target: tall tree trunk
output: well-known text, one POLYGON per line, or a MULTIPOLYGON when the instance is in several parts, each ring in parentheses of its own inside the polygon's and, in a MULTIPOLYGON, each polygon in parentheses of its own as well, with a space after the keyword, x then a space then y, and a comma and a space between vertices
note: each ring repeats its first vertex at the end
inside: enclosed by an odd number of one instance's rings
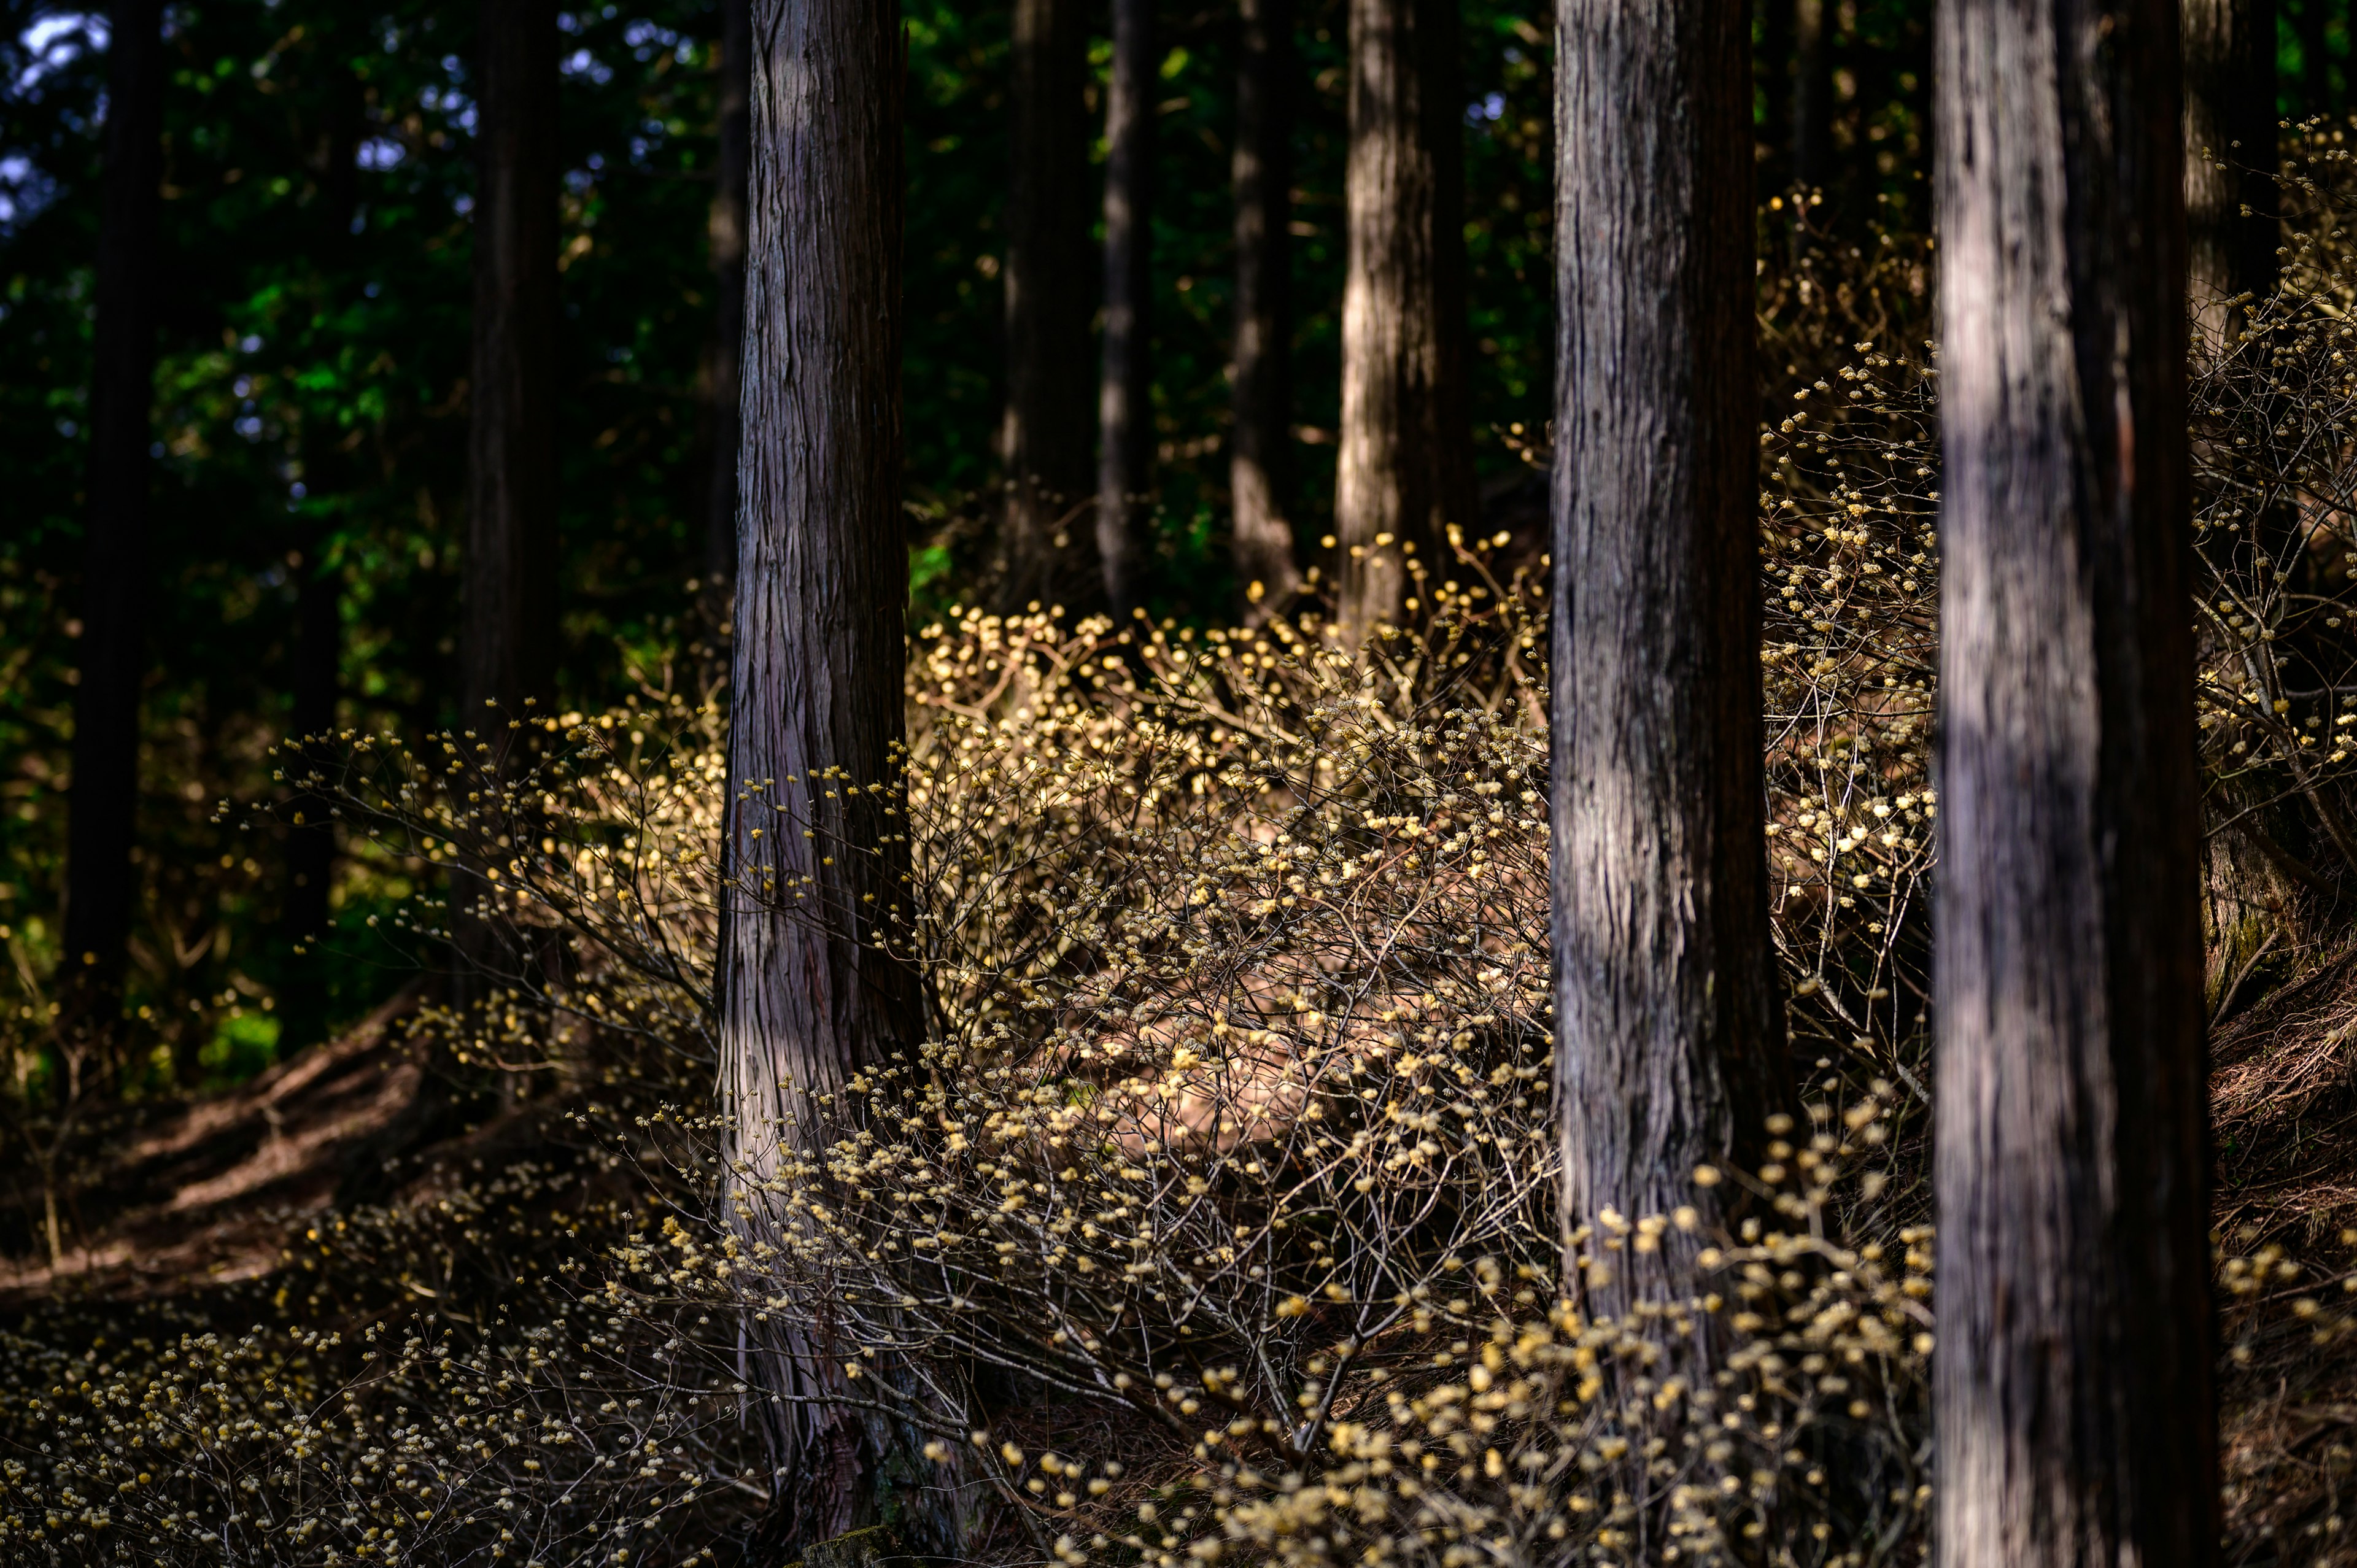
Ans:
POLYGON ((1953 0, 1939 13, 1936 62, 1943 316, 1942 877, 1935 913, 1938 1514, 1933 1539, 1947 1568, 2214 1563, 2219 1533, 2209 1252, 2192 666, 2186 565, 2184 193, 2178 8, 2168 0, 1953 0))
MULTIPOLYGON (((907 565, 902 506, 901 345, 903 51, 897 12, 864 0, 756 0, 739 539, 728 777, 738 788, 726 825, 721 1041, 732 1222, 748 1240, 780 1244, 792 1223, 761 1188, 828 1135, 815 1095, 839 1093, 854 1073, 914 1049, 922 1030, 918 977, 905 957, 907 850, 892 837, 904 709, 907 565)), ((891 1435, 860 1412, 823 1402, 841 1392, 845 1352, 822 1325, 809 1336, 762 1329, 758 1369, 778 1486, 764 1539, 784 1560, 875 1517, 878 1472, 894 1449, 891 1435)), ((920 1497, 902 1525, 918 1552, 953 1552, 942 1517, 920 1497)))
POLYGON ((2245 313, 2227 303, 2239 296, 2271 293, 2276 274, 2277 203, 2276 180, 2276 20, 2275 0, 2182 0, 2188 285, 2195 328, 2214 351, 2238 335, 2245 313))
MULTIPOLYGON (((334 730, 339 690, 340 640, 340 582, 330 564, 337 510, 317 510, 353 488, 355 465, 348 449, 359 443, 360 430, 346 435, 325 422, 306 421, 302 473, 314 508, 292 564, 296 576, 296 622, 289 672, 291 732, 299 744, 334 730)), ((281 915, 281 934, 306 961, 294 964, 281 988, 279 1014, 287 1047, 307 1046, 324 1036, 328 1019, 326 961, 310 950, 328 928, 337 847, 330 800, 298 793, 286 848, 286 891, 281 915)), ((331 54, 334 94, 321 139, 314 262, 318 265, 317 306, 324 313, 343 303, 359 199, 357 152, 366 111, 361 82, 347 65, 331 54)))
POLYGON ((1003 276, 1006 309, 1007 386, 1001 449, 1008 492, 1002 542, 1001 603, 1015 611, 1095 577, 1065 553, 1093 493, 1089 338, 1093 304, 1087 192, 1087 132, 1082 92, 1085 60, 1085 13, 1079 0, 1015 0, 1011 179, 1003 276))
POLYGON ((2309 114, 2328 113, 2337 106, 2330 81, 2331 70, 2326 38, 2328 10, 2326 0, 2300 0, 2293 19, 2301 58, 2302 110, 2309 114))
POLYGON ((475 262, 468 535, 466 559, 461 730, 496 724, 500 737, 529 698, 544 703, 553 696, 557 634, 557 460, 555 420, 557 34, 552 0, 483 0, 479 10, 479 185, 473 214, 475 262))
POLYGON ((1341 403, 1336 497, 1336 532, 1341 547, 1336 614, 1347 639, 1363 639, 1377 624, 1396 620, 1411 593, 1410 556, 1432 557, 1448 524, 1478 522, 1469 428, 1464 399, 1465 317, 1458 14, 1454 0, 1349 0, 1349 147, 1346 169, 1348 246, 1343 304, 1341 403))
POLYGON ((1100 444, 1095 529, 1107 605, 1124 622, 1142 601, 1146 562, 1145 536, 1153 447, 1151 327, 1150 315, 1157 67, 1153 0, 1113 0, 1113 66, 1106 102, 1107 160, 1104 185, 1104 317, 1099 405, 1100 444))
MULTIPOLYGON (((1789 1088, 1768 925, 1755 492, 1757 395, 1753 324, 1749 118, 1743 12, 1712 0, 1628 0, 1561 13, 1557 54, 1557 383, 1554 520, 1552 886, 1557 999, 1556 1102, 1562 1109, 1565 1220, 1577 1226, 1609 1208, 1631 1219, 1698 1202, 1693 1172, 1745 1151, 1789 1088)), ((1572 1281, 1592 1309, 1619 1315, 1631 1300, 1685 1295, 1696 1239, 1674 1232, 1651 1258, 1627 1252, 1572 1281)))
POLYGON ((121 980, 134 899, 132 853, 138 789, 139 706, 145 670, 143 612, 148 551, 151 417, 156 349, 163 70, 160 0, 115 0, 109 9, 108 99, 103 193, 96 278, 80 682, 75 692, 65 921, 65 985, 77 1022, 112 1013, 121 980))
POLYGON ((1834 115, 1833 55, 1835 37, 1832 0, 1794 0, 1794 55, 1791 152, 1793 186, 1803 190, 1819 190, 1830 182, 1834 168, 1832 133, 1834 115))
POLYGON ((1290 520, 1292 499, 1290 242, 1290 141, 1295 67, 1291 0, 1241 0, 1236 132, 1231 166, 1234 188, 1236 267, 1231 463, 1233 559, 1236 578, 1252 616, 1263 605, 1285 599, 1300 585, 1290 520))
POLYGON ((726 629, 737 559, 737 484, 744 309, 748 170, 749 156, 750 0, 723 0, 716 123, 718 150, 715 190, 708 219, 708 250, 716 293, 716 306, 704 376, 710 448, 705 497, 705 541, 703 609, 707 636, 717 637, 726 629))

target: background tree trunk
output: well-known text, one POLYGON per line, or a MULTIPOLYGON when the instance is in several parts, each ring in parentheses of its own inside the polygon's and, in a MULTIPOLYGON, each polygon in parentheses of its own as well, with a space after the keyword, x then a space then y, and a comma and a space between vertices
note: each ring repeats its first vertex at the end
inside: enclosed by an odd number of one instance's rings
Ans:
POLYGON ((1464 400, 1465 317, 1458 15, 1453 0, 1350 0, 1346 200, 1348 237, 1342 324, 1342 382, 1336 497, 1337 533, 1341 550, 1336 614, 1349 638, 1362 638, 1378 622, 1397 619, 1411 591, 1407 557, 1418 552, 1429 561, 1448 524, 1479 521, 1469 430, 1464 400))
POLYGON ((1004 265, 1007 341, 1006 403, 1000 444, 1009 489, 1002 544, 1001 604, 1011 610, 1060 596, 1060 588, 1094 580, 1093 564, 1065 554, 1092 492, 1089 336, 1093 304, 1087 194, 1087 130, 1082 94, 1087 32, 1081 0, 1015 0, 1011 186, 1004 265))
POLYGON ((1797 0, 1760 0, 1760 46, 1755 59, 1755 74, 1760 85, 1764 113, 1761 128, 1766 152, 1760 185, 1765 193, 1779 193, 1791 189, 1794 131, 1794 68, 1797 35, 1797 0))
POLYGON ((138 792, 139 708, 145 662, 143 630, 148 534, 151 424, 155 370, 163 70, 160 0, 116 0, 110 7, 105 171, 96 275, 80 682, 75 690, 65 919, 65 987, 77 1020, 112 1012, 122 973, 134 900, 132 854, 138 792))
POLYGON ((1292 499, 1290 244, 1290 141, 1295 69, 1290 0, 1241 0, 1236 134, 1231 160, 1235 196, 1236 268, 1231 463, 1233 559, 1237 584, 1247 598, 1247 615, 1296 591, 1300 581, 1289 517, 1292 499))
POLYGON ((2301 57, 2301 84, 2304 100, 2302 112, 2312 114, 2331 113, 2338 105, 2331 81, 2331 68, 2326 38, 2327 0, 2300 0, 2292 18, 2301 57))
POLYGON ((1804 190, 1821 189, 1830 181, 1835 165, 1832 145, 1834 16, 1828 0, 1793 0, 1794 51, 1791 130, 1792 184, 1804 190))
POLYGON ((2050 0, 1958 0, 1939 13, 1936 63, 1943 378, 1942 875, 1934 925, 1939 1079, 1936 1096, 1938 1553, 1950 1568, 2132 1562, 2150 1567, 2214 1562, 2219 1533, 2210 1278, 2192 663, 2186 582, 2184 177, 2178 10, 2161 0, 2089 7, 2050 0))
POLYGON ((717 157, 715 191, 708 220, 708 246, 716 302, 704 376, 710 446, 705 501, 705 561, 703 610, 708 637, 725 632, 737 560, 737 482, 745 283, 747 179, 749 156, 750 0, 721 0, 722 31, 716 103, 717 157))
MULTIPOLYGON (((897 12, 858 0, 756 0, 738 561, 728 767, 735 795, 726 828, 720 1087, 730 1116, 731 1220, 748 1240, 779 1242, 790 1221, 759 1189, 823 1135, 813 1095, 836 1093, 855 1072, 915 1047, 923 1022, 916 972, 888 942, 905 941, 907 853, 887 805, 899 799, 908 571, 902 508, 901 348, 903 54, 897 12)), ((877 1482, 893 1439, 859 1412, 797 1401, 839 1394, 844 1346, 747 1325, 758 1343, 758 1383, 771 1396, 765 1432, 780 1477, 763 1541, 780 1563, 877 1516, 877 1482)), ((949 1498, 910 1498, 904 1544, 919 1552, 952 1552, 949 1498)))
MULTIPOLYGON (((1563 1108, 1564 1217, 1577 1226, 1609 1207, 1631 1219, 1698 1201, 1692 1173, 1759 1142, 1762 1120, 1789 1090, 1767 913, 1759 623, 1749 103, 1744 13, 1711 0, 1634 0, 1563 13, 1557 44, 1557 386, 1554 516, 1553 919, 1557 994, 1556 1103, 1563 1108)), ((1613 1273, 1572 1281, 1593 1310, 1619 1315, 1631 1300, 1684 1294, 1695 1240, 1674 1232, 1652 1261, 1616 1253, 1613 1273)))
POLYGON ((2188 286, 2196 328, 2214 349, 2239 332, 2243 313, 2226 303, 2241 295, 2266 295, 2276 279, 2277 200, 2276 183, 2276 19, 2274 0, 2182 0, 2188 286))
POLYGON ((1152 403, 1151 276, 1157 66, 1153 0, 1113 0, 1113 66, 1106 104, 1107 160, 1104 185, 1104 317, 1099 405, 1100 445, 1095 528, 1106 602, 1122 621, 1143 601, 1148 490, 1154 444, 1152 403))
POLYGON ((545 703, 553 696, 557 634, 557 463, 555 417, 557 35, 551 0, 484 0, 479 11, 479 184, 473 215, 475 265, 468 532, 464 580, 466 607, 460 729, 482 729, 493 718, 501 736, 527 697, 545 703), (504 712, 486 715, 492 702, 504 712))

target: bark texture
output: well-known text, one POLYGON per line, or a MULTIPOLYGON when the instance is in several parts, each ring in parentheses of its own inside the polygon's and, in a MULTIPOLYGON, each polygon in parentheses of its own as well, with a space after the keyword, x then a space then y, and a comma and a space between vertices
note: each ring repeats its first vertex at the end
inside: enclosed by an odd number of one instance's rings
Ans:
POLYGON ((501 732, 528 697, 545 703, 553 697, 557 635, 555 328, 557 311, 557 37, 554 0, 483 0, 479 9, 479 182, 472 219, 475 254, 468 532, 466 560, 461 729, 484 727, 487 703, 497 703, 506 716, 491 715, 501 732))
POLYGON ((1291 424, 1290 143, 1295 67, 1291 0, 1240 0, 1236 134, 1231 162, 1234 190, 1236 272, 1232 353, 1233 424, 1230 463, 1234 571, 1250 614, 1291 594, 1300 584, 1290 520, 1293 476, 1291 424))
MULTIPOLYGON (((1557 389, 1554 515, 1552 876, 1557 1001, 1556 1103, 1563 1108, 1564 1216, 1572 1228, 1610 1208, 1630 1220, 1699 1201, 1694 1170, 1739 1154, 1788 1089, 1767 913, 1755 508, 1756 420, 1747 39, 1741 12, 1709 0, 1625 0, 1565 11, 1557 39, 1557 389)), ((1650 1260, 1628 1252, 1572 1283, 1592 1311, 1620 1315, 1631 1300, 1689 1294, 1693 1240, 1674 1230, 1650 1260)))
POLYGON ((712 633, 725 632, 737 560, 737 478, 744 311, 748 169, 749 157, 750 0, 722 0, 722 35, 717 82, 716 186, 708 220, 708 252, 716 295, 704 378, 710 443, 705 503, 705 618, 712 633))
POLYGON ((1034 599, 1045 605, 1072 585, 1093 582, 1094 563, 1070 548, 1075 537, 1093 539, 1085 513, 1093 495, 1090 322, 1095 302, 1089 230, 1087 135, 1083 99, 1086 14, 1078 0, 1014 0, 1011 178, 1003 275, 1006 317, 1006 402, 1000 441, 1008 492, 1002 542, 1000 597, 1004 607, 1018 610, 1034 599))
POLYGON ((2178 10, 2165 0, 1956 0, 1939 14, 1935 70, 1943 335, 1942 879, 1936 907, 1938 1559, 1949 1568, 2211 1563, 2219 1539, 2209 1251, 2192 665, 2186 594, 2184 196, 2178 10))
POLYGON ((1410 554, 1430 559, 1448 523, 1475 523, 1478 507, 1464 389, 1466 349, 1458 16, 1454 0, 1349 0, 1347 251, 1342 329, 1342 378, 1335 527, 1341 551, 1336 614, 1347 638, 1363 638, 1376 624, 1398 618, 1411 593, 1410 554))
POLYGON ((2182 0, 2188 289, 2196 329, 2212 347, 2222 347, 2240 331, 2244 312, 2231 301, 2272 291, 2276 275, 2277 197, 2276 183, 2276 19, 2274 0, 2182 0))
MULTIPOLYGON (((731 1118, 732 1219, 749 1239, 777 1240, 790 1221, 761 1193, 759 1183, 789 1176, 823 1133, 813 1095, 839 1091, 853 1073, 911 1048, 920 1035, 920 1000, 913 969, 884 946, 905 910, 906 849, 892 843, 903 713, 907 561, 901 506, 902 46, 897 12, 866 0, 756 0, 739 538, 729 756, 733 796, 724 852, 729 875, 723 929, 721 1090, 731 1118)), ((864 1415, 823 1402, 840 1392, 845 1347, 749 1326, 770 1445, 780 1478, 764 1539, 782 1561, 881 1515, 878 1477, 893 1439, 864 1415)), ((904 1531, 942 1516, 940 1498, 905 1498, 904 1531)), ((918 1551, 944 1551, 953 1542, 917 1541, 918 1551)))
POLYGON ((142 619, 148 550, 151 423, 156 349, 163 70, 160 0, 117 0, 110 8, 104 179, 96 274, 80 682, 75 691, 65 920, 66 990, 80 993, 75 1013, 108 1011, 122 972, 134 901, 133 850, 138 789, 139 707, 145 661, 142 619))
POLYGON ((1151 273, 1157 65, 1153 0, 1113 0, 1113 66, 1106 102, 1107 159, 1104 180, 1104 310, 1099 405, 1100 443, 1095 526, 1106 603, 1124 620, 1143 600, 1153 442, 1151 327, 1151 273))

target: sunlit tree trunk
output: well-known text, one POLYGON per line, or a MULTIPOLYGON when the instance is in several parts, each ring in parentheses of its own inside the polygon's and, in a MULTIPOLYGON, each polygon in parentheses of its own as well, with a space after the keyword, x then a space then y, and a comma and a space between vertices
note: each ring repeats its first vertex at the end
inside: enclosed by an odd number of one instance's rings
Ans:
POLYGON ((1285 598, 1300 584, 1290 520, 1292 499, 1290 245, 1290 141, 1295 67, 1290 0, 1241 0, 1236 128, 1232 157, 1236 265, 1231 463, 1233 559, 1236 579, 1252 615, 1260 605, 1285 598))
POLYGON ((79 683, 75 689, 62 985, 77 1021, 112 1013, 121 979, 134 900, 132 853, 136 813, 140 694, 146 664, 143 624, 148 544, 151 414, 154 392, 164 72, 159 0, 119 0, 108 9, 109 51, 102 201, 94 295, 95 312, 79 683))
MULTIPOLYGON (((1557 1004, 1555 1091, 1562 1116, 1566 1224, 1585 1225, 1608 1208, 1630 1221, 1712 1201, 1694 1172, 1741 1154, 1789 1089, 1768 926, 1760 667, 1749 102, 1744 13, 1711 0, 1624 0, 1565 8, 1557 22, 1557 390, 1554 483, 1552 876, 1557 1004)), ((1688 1296, 1695 1236, 1674 1230, 1651 1256, 1587 1246, 1592 1267, 1573 1266, 1572 1285, 1591 1310, 1619 1316, 1632 1300, 1688 1296)))
POLYGON ((1081 0, 1015 0, 1011 177, 1003 274, 1006 316, 1006 401, 999 446, 1008 490, 1003 527, 1001 598, 1005 607, 1018 611, 1034 599, 1045 605, 1071 584, 1094 584, 1095 564, 1071 547, 1077 539, 1093 542, 1091 318, 1096 300, 1089 232, 1087 129, 1082 93, 1087 29, 1081 0))
MULTIPOLYGON (((897 11, 862 0, 756 0, 739 523, 728 776, 734 793, 726 829, 720 1088, 727 1115, 728 1221, 751 1243, 780 1244, 795 1220, 764 1190, 828 1136, 817 1095, 838 1095, 853 1074, 913 1050, 922 1013, 915 970, 888 942, 905 940, 907 849, 897 842, 908 573, 902 510, 901 342, 903 48, 897 11)), ((896 1448, 890 1426, 827 1401, 848 1391, 840 1368, 855 1348, 830 1339, 820 1302, 810 1333, 747 1324, 777 1482, 761 1541, 774 1562, 877 1519, 881 1468, 925 1465, 896 1448)), ((920 1491, 898 1525, 909 1550, 953 1556, 953 1498, 920 1491)))
POLYGON ((1938 1561, 1951 1568, 2213 1563, 2219 1536, 2210 1270, 2192 663, 2188 606, 2183 164, 2178 8, 2165 0, 1953 0, 1939 13, 1936 64, 1943 332, 1942 872, 1935 908, 1938 1561))
POLYGON ((716 298, 704 377, 709 444, 705 496, 705 542, 704 614, 707 635, 717 636, 725 627, 736 566, 740 382, 744 312, 747 184, 749 147, 750 0, 723 0, 716 112, 717 151, 715 190, 708 219, 708 252, 716 298))
POLYGON ((1107 604, 1124 620, 1144 597, 1152 438, 1151 275, 1157 65, 1154 38, 1154 0, 1113 0, 1113 59, 1106 109, 1107 157, 1103 198, 1105 294, 1099 406, 1100 443, 1095 528, 1107 604))
POLYGON ((555 419, 557 31, 552 0, 484 0, 480 7, 478 186, 472 217, 475 252, 470 471, 460 727, 502 737, 528 698, 545 703, 553 696, 557 634, 557 461, 555 419))
POLYGON ((1335 505, 1339 545, 1337 618, 1351 639, 1399 617, 1412 593, 1411 555, 1432 559, 1448 524, 1475 525, 1478 508, 1465 395, 1465 313, 1458 15, 1454 0, 1349 0, 1347 253, 1342 322, 1342 387, 1335 505))
POLYGON ((2212 347, 2222 347, 2239 331, 2244 312, 2228 302, 2270 292, 2276 275, 2277 213, 2276 170, 2276 22, 2274 0, 2183 0, 2188 287, 2196 329, 2212 347))

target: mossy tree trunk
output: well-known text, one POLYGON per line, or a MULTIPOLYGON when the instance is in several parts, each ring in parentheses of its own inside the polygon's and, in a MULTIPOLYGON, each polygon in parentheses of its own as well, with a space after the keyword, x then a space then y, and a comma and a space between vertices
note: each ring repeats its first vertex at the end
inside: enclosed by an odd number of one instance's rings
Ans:
POLYGON ((2214 1562, 2219 1533, 2210 1278, 2192 653, 2188 613, 2183 180, 2178 9, 2163 1, 1953 0, 1937 21, 1938 180, 1942 244, 1943 481, 1942 872, 1935 918, 1938 1554, 1946 1568, 2214 1562))

